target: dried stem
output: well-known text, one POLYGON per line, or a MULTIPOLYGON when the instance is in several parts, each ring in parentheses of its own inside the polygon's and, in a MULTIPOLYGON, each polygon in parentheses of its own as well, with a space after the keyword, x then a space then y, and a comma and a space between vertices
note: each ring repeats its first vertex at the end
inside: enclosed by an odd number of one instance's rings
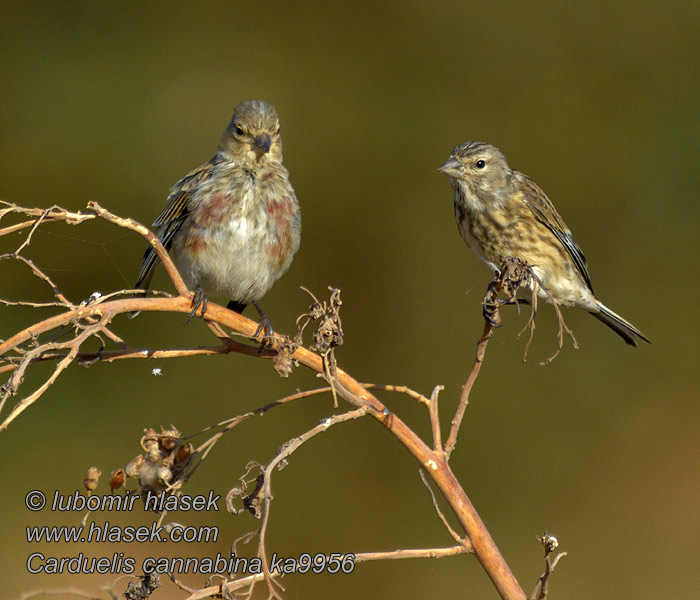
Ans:
POLYGON ((469 396, 472 388, 478 376, 485 354, 487 345, 492 334, 492 327, 488 320, 485 320, 484 328, 482 335, 477 343, 476 353, 472 367, 463 386, 457 410, 451 423, 451 427, 448 439, 445 445, 444 452, 448 460, 456 444, 459 431, 469 400, 469 396))
POLYGON ((263 474, 264 479, 263 488, 264 503, 262 521, 259 534, 259 546, 258 555, 263 564, 263 571, 268 588, 269 596, 283 600, 277 590, 278 583, 269 577, 270 573, 265 545, 267 529, 272 499, 273 499, 271 485, 272 474, 274 470, 303 444, 320 433, 325 432, 331 426, 365 416, 369 410, 365 405, 360 408, 324 419, 321 423, 305 433, 284 444, 276 456, 265 468, 263 474))
MULTIPOLYGON (((0 357, 14 367, 9 381, 0 390, 0 412, 8 397, 18 391, 24 373, 29 365, 48 354, 59 361, 55 371, 39 389, 19 402, 0 426, 1 432, 24 410, 29 407, 78 356, 85 341, 101 333, 113 340, 121 338, 108 335, 105 328, 118 315, 138 311, 163 311, 186 314, 191 311, 192 294, 187 288, 165 249, 154 234, 134 220, 118 217, 94 203, 88 204, 88 213, 73 213, 56 206, 46 210, 27 209, 4 203, 0 211, 0 219, 8 213, 23 214, 27 220, 0 230, 0 235, 27 228, 32 232, 39 226, 50 221, 62 221, 74 225, 99 217, 120 227, 134 231, 146 239, 154 248, 177 292, 176 297, 115 297, 108 301, 66 306, 64 312, 42 320, 16 333, 0 344, 0 357), (77 329, 74 338, 59 345, 40 341, 40 337, 62 327, 77 329)), ((440 490, 463 528, 476 556, 491 579, 501 597, 510 600, 524 600, 525 596, 459 482, 450 469, 447 458, 454 445, 466 403, 454 420, 445 450, 429 447, 397 415, 393 413, 366 387, 337 366, 331 354, 322 356, 305 348, 290 346, 289 339, 278 335, 272 341, 269 351, 259 354, 257 348, 234 342, 230 334, 262 342, 256 334, 257 323, 211 302, 207 306, 206 321, 216 324, 215 333, 224 340, 223 346, 198 352, 217 354, 236 352, 271 358, 284 349, 293 363, 302 365, 330 379, 335 393, 360 410, 341 415, 351 419, 366 413, 370 415, 396 437, 426 471, 440 490)), ((112 359, 128 354, 137 355, 132 349, 123 348, 112 355, 108 349, 92 355, 95 360, 112 359)), ((437 400, 436 396, 430 422, 437 424, 437 400)), ((490 331, 486 330, 480 343, 482 354, 490 331)), ((332 342, 337 343, 342 333, 338 325, 332 342)), ((306 435, 315 435, 326 428, 320 426, 306 435)), ((439 425, 433 425, 433 437, 438 439, 439 425)), ((479 367, 468 382, 470 387, 479 371, 479 367)), ((191 349, 183 355, 193 354, 196 350, 191 349)), ((148 355, 149 351, 141 351, 141 355, 148 355)))
POLYGON ((552 555, 558 546, 558 542, 555 537, 545 532, 542 537, 538 538, 539 542, 544 546, 545 552, 544 558, 545 562, 545 569, 543 573, 540 577, 530 597, 530 600, 546 600, 548 593, 548 586, 551 575, 561 558, 568 554, 565 552, 559 553, 556 557, 552 559, 552 555))
POLYGON ((437 499, 433 491, 426 478, 425 472, 423 469, 419 469, 419 473, 422 480, 429 492, 431 496, 434 508, 438 516, 452 537, 464 548, 466 552, 473 552, 473 549, 469 540, 465 538, 461 538, 449 523, 438 505, 437 499))
POLYGON ((392 551, 359 553, 354 555, 354 562, 356 563, 377 560, 391 560, 415 558, 440 558, 448 556, 453 556, 470 552, 464 546, 460 545, 446 548, 414 549, 405 549, 392 551))
POLYGON ((571 338, 574 348, 578 349, 577 341, 571 329, 567 326, 557 303, 550 291, 543 283, 531 267, 530 269, 530 275, 537 285, 533 287, 533 309, 529 323, 531 323, 531 331, 528 343, 526 347, 526 353, 533 336, 535 325, 536 301, 536 291, 537 287, 544 292, 555 311, 558 323, 558 335, 557 333, 558 344, 557 349, 554 354, 539 363, 544 366, 548 364, 557 357, 563 347, 565 333, 571 338))
POLYGON ((29 600, 34 598, 56 596, 73 596, 77 598, 83 598, 89 600, 96 600, 95 594, 85 592, 76 588, 67 588, 65 589, 39 589, 24 593, 16 600, 29 600))
POLYGON ((196 591, 184 600, 202 600, 206 598, 217 597, 225 598, 232 597, 232 593, 241 590, 245 590, 252 589, 256 583, 263 581, 265 577, 263 573, 259 573, 242 578, 229 581, 216 585, 207 587, 196 591))
POLYGON ((439 419, 438 404, 438 396, 440 391, 444 390, 444 386, 438 384, 434 389, 428 402, 428 407, 432 432, 433 434, 433 450, 437 452, 442 452, 442 437, 439 419))

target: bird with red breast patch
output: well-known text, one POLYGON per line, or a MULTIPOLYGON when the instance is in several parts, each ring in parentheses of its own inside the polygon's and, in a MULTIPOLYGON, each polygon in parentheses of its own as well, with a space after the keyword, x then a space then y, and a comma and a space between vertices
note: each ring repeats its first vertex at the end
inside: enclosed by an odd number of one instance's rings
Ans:
MULTIPOLYGON (((171 255, 186 284, 195 291, 194 312, 212 296, 224 296, 229 300, 228 307, 240 313, 249 304, 254 304, 262 317, 257 335, 264 331, 266 342, 273 336, 270 321, 257 303, 288 269, 300 244, 301 221, 299 205, 286 168, 282 165, 282 144, 279 118, 274 107, 262 100, 249 100, 236 105, 231 121, 221 136, 217 152, 211 160, 189 173, 171 188, 165 208, 153 224, 155 233, 171 255)), ((145 253, 135 288, 147 289, 158 261, 155 251, 149 246, 145 253)))

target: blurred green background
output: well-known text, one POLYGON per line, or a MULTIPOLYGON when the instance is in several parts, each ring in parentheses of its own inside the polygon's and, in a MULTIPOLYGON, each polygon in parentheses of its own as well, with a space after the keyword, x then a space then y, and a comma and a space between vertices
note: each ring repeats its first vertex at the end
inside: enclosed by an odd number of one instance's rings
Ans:
MULTIPOLYGON (((279 331, 289 333, 309 302, 300 284, 326 298, 328 285, 342 287, 345 344, 337 353, 340 365, 361 381, 404 384, 426 393, 442 383, 442 423, 446 431, 482 326, 479 304, 490 274, 465 246, 455 228, 449 180, 436 171, 454 146, 468 140, 489 141, 503 150, 511 165, 533 177, 552 199, 584 250, 598 296, 647 334, 654 344, 633 350, 588 315, 565 311, 581 349, 568 344, 552 365, 537 365, 554 350, 556 328, 551 308, 542 308, 528 364, 521 363, 525 341, 514 339, 528 316, 509 311, 491 343, 451 465, 527 593, 543 569, 537 534, 553 532, 568 553, 550 584, 552 598, 697 598, 700 581, 700 412, 697 387, 698 214, 700 114, 700 3, 660 2, 579 3, 424 2, 282 3, 1 2, 0 198, 26 206, 82 208, 89 200, 148 224, 159 214, 170 185, 210 157, 237 101, 260 97, 275 105, 281 117, 286 163, 303 209, 303 243, 292 267, 262 303, 279 331)), ((137 444, 144 428, 174 425, 188 433, 320 382, 300 368, 288 380, 276 377, 269 362, 233 354, 226 357, 73 366, 0 437, 1 580, 5 599, 39 588, 77 587, 95 594, 114 576, 29 575, 24 562, 34 550, 57 556, 226 554, 232 540, 259 525, 250 515, 176 514, 178 522, 219 526, 220 542, 193 546, 27 544, 26 524, 78 524, 82 515, 28 512, 23 499, 28 490, 79 489, 87 467, 97 465, 105 475, 142 452, 137 444)), ((336 427, 301 448, 275 480, 268 549, 287 556, 308 552, 354 552, 451 545, 411 457, 370 418, 336 427)), ((495 598, 490 582, 473 557, 360 564, 352 576, 300 575, 285 578, 286 598, 495 598)), ((133 285, 144 246, 138 236, 98 223, 80 226, 50 225, 36 235, 29 252, 73 300, 133 285)), ((221 441, 184 492, 227 494, 251 459, 267 463, 281 444, 335 411, 328 396, 287 405, 235 429, 221 441)), ((113 328, 137 347, 184 347, 215 342, 201 321, 184 326, 182 316, 143 315, 135 321, 116 320, 113 328)), ((7 261, 0 262, 0 297, 47 299, 47 291, 25 270, 7 261)), ((426 410, 406 397, 385 396, 386 403, 427 439, 426 410)), ((0 308, 0 337, 7 338, 36 316, 21 308, 0 308)), ((49 370, 42 364, 25 381, 25 391, 36 387, 49 370)), ((179 598, 185 595, 168 583, 153 598, 179 598)), ((126 524, 129 515, 105 514, 94 519, 126 524)), ((182 577, 189 586, 203 587, 206 576, 182 577)), ((14 249, 21 237, 1 241, 0 253, 14 249)), ((138 511, 130 521, 147 525, 151 518, 138 511)), ((161 272, 154 286, 170 289, 161 272)))

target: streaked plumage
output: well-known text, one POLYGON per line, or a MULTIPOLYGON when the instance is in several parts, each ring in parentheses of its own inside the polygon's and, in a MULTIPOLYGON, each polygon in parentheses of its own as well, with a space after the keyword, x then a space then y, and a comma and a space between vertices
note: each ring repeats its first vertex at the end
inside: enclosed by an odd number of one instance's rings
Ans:
MULTIPOLYGON (((602 304, 594 295, 585 258, 569 229, 548 198, 532 179, 517 171, 510 169, 503 154, 493 146, 479 142, 468 142, 455 148, 448 160, 438 169, 449 176, 454 193, 455 213, 460 233, 467 244, 490 268, 497 270, 505 256, 514 256, 527 262, 549 290, 558 304, 583 308, 611 328, 630 345, 637 346, 636 338, 649 341, 640 331, 602 304)), ((541 289, 538 294, 547 300, 547 296, 541 289)))
MULTIPOLYGON (((278 117, 274 107, 263 101, 251 100, 238 105, 229 124, 221 137, 216 155, 208 162, 189 173, 170 190, 165 208, 153 224, 156 234, 171 254, 188 287, 199 290, 206 296, 224 296, 231 301, 230 307, 240 311, 249 303, 254 303, 267 293, 275 281, 287 271, 300 243, 300 213, 298 203, 282 160, 282 146, 278 117)), ((145 252, 136 288, 148 289, 158 259, 150 246, 145 252)))

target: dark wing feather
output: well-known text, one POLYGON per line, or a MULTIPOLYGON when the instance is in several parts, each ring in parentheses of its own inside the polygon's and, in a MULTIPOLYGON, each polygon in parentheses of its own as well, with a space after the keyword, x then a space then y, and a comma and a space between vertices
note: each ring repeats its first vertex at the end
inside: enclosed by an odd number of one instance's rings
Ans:
POLYGON ((546 195, 533 180, 519 172, 522 184, 524 202, 530 209, 538 220, 546 226, 555 236, 568 252, 581 276, 592 293, 593 291, 587 268, 587 263, 584 255, 567 226, 546 195))
MULTIPOLYGON (((169 251, 174 237, 184 221, 189 211, 189 202, 192 195, 202 183, 211 177, 215 166, 220 160, 217 156, 208 162, 189 173, 171 188, 165 208, 153 223, 154 231, 166 249, 169 251)), ((155 267, 159 261, 154 249, 149 245, 144 254, 142 264, 135 287, 139 289, 147 289, 152 278, 155 267)))

